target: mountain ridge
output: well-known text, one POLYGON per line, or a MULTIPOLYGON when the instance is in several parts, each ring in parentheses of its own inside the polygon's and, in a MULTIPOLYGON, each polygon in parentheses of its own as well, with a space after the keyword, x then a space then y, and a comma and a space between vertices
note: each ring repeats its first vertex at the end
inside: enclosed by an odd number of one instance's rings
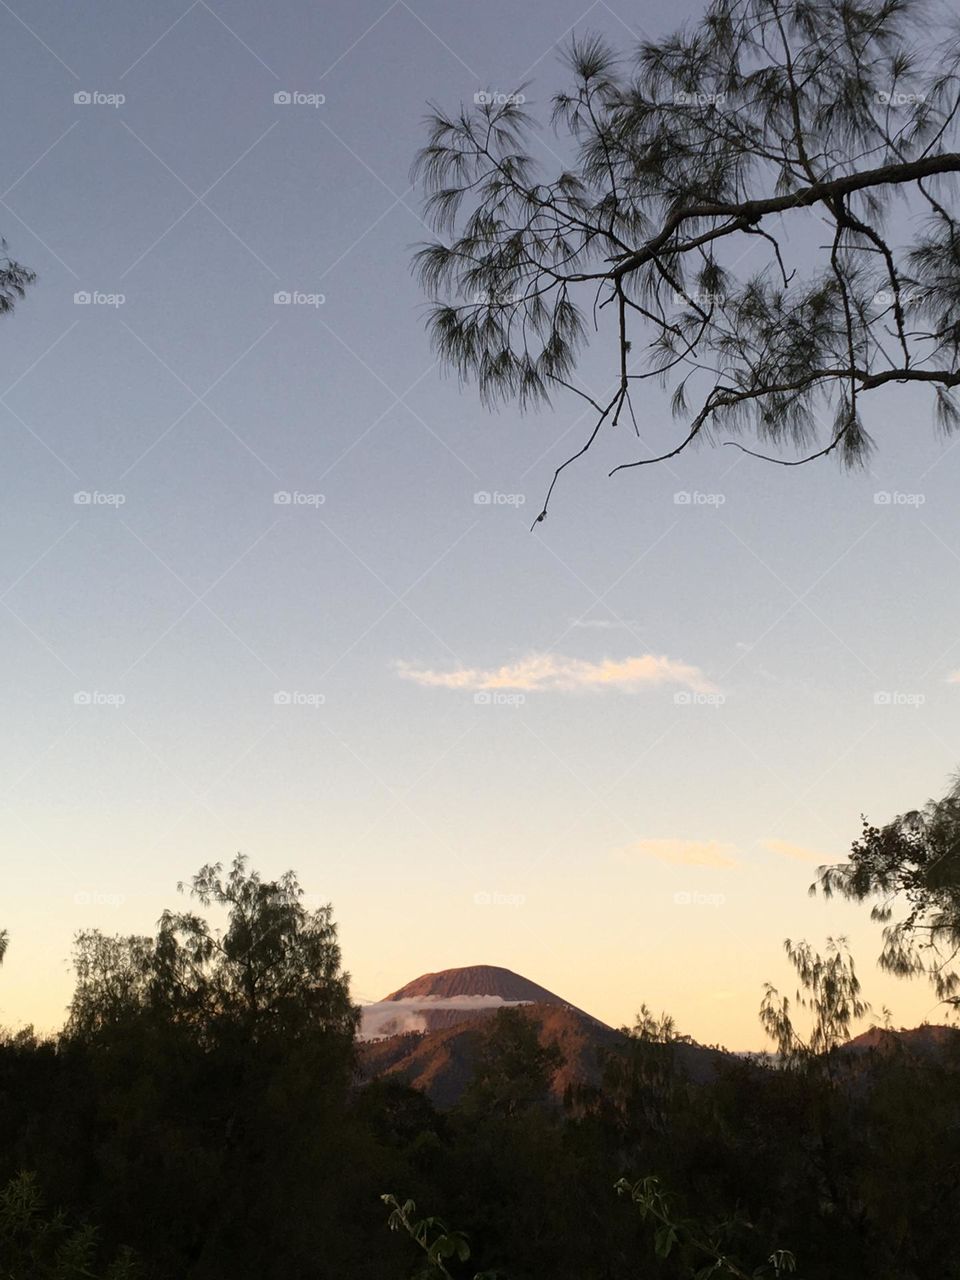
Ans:
POLYGON ((505 967, 489 965, 472 965, 445 969, 424 974, 385 996, 380 1003, 422 1000, 433 1001, 488 998, 506 1004, 523 1003, 554 1004, 569 1008, 603 1026, 602 1021, 537 983, 505 967))

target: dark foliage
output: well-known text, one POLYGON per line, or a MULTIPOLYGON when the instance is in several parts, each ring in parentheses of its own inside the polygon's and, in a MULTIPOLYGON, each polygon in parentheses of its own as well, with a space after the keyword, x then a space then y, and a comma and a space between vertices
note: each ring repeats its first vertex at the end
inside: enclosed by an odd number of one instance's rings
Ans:
POLYGON ((266 883, 238 860, 225 878, 218 867, 204 868, 191 885, 201 907, 219 905, 227 914, 221 931, 200 915, 164 913, 156 939, 79 938, 77 991, 65 1033, 51 1041, 24 1032, 0 1040, 0 1262, 3 1280, 127 1280, 380 1280, 447 1275, 569 1280, 781 1275, 795 1258, 805 1280, 868 1276, 880 1280, 960 1276, 960 1147, 960 1058, 947 1041, 938 1053, 914 1056, 908 1050, 852 1054, 836 1047, 863 1006, 853 968, 839 943, 823 959, 801 944, 790 948, 814 1031, 802 1042, 785 1001, 768 991, 764 1020, 786 1056, 774 1063, 726 1057, 709 1080, 694 1084, 683 1070, 686 1038, 645 1009, 619 1048, 604 1049, 598 1085, 570 1090, 564 1108, 548 1100, 548 1086, 561 1054, 538 1040, 529 1020, 508 1009, 488 1022, 474 1083, 458 1107, 438 1115, 426 1097, 390 1079, 359 1085, 352 1065, 354 1024, 329 909, 305 912, 294 876, 266 883), (412 1199, 392 1201, 394 1233, 387 1230, 382 1195, 393 1188, 412 1199), (418 1202, 439 1216, 420 1219, 418 1202))
POLYGON ((636 434, 637 454, 615 470, 668 459, 719 428, 726 436, 745 430, 787 465, 832 453, 848 464, 862 462, 872 446, 864 416, 873 393, 896 382, 926 386, 939 427, 952 431, 960 420, 952 389, 960 383, 960 227, 955 216, 960 48, 955 20, 940 21, 922 0, 714 0, 696 26, 622 53, 595 36, 578 39, 567 50, 568 86, 553 96, 554 139, 544 148, 524 91, 479 94, 458 112, 434 108, 415 172, 438 238, 421 249, 415 263, 430 304, 429 331, 441 359, 491 403, 516 400, 522 408, 569 390, 592 409, 592 430, 560 470, 589 449, 600 432, 625 424, 636 434), (683 429, 668 442, 641 399, 645 378, 669 386, 683 429), (609 353, 609 373, 597 388, 584 383, 582 349, 596 337, 609 353))

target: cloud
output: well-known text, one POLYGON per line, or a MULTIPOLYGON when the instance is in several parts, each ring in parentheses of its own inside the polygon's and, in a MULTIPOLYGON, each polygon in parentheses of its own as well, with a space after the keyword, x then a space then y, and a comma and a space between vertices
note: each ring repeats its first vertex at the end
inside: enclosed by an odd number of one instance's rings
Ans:
POLYGON ((701 866, 719 868, 733 868, 740 864, 728 855, 735 851, 735 846, 728 843, 713 841, 699 841, 671 838, 652 838, 637 841, 617 851, 618 861, 632 863, 640 859, 652 858, 670 864, 688 866, 701 866))
POLYGON ((621 630, 640 631, 644 629, 644 624, 638 620, 622 619, 587 619, 581 618, 574 620, 570 623, 571 628, 606 630, 621 630))
POLYGON ((836 861, 835 856, 824 854, 814 850, 778 839, 769 839, 760 841, 761 847, 773 853, 806 863, 823 864, 836 861))
POLYGON ((459 1010, 469 1013, 487 1009, 526 1004, 530 1001, 508 1001, 499 996, 491 995, 479 995, 448 997, 427 995, 419 997, 407 997, 396 1000, 372 1002, 362 1006, 359 1040, 371 1040, 413 1031, 424 1032, 429 1028, 426 1013, 433 1010, 459 1010))
POLYGON ((461 690, 518 690, 529 691, 552 690, 564 691, 616 689, 631 692, 648 685, 674 684, 705 693, 716 692, 715 688, 698 668, 669 657, 646 654, 619 660, 606 659, 594 662, 547 653, 531 653, 513 663, 490 669, 460 667, 449 671, 423 670, 405 662, 397 665, 399 676, 424 686, 461 690))
POLYGON ((960 670, 957 670, 950 673, 947 677, 947 683, 954 684, 960 684, 960 670))

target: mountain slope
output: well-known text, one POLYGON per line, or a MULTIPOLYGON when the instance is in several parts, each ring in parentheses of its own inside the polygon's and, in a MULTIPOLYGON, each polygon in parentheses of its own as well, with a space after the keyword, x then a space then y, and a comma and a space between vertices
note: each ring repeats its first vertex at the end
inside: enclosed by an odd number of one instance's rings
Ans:
POLYGON ((449 969, 423 975, 383 998, 389 1002, 424 997, 442 999, 485 996, 498 997, 505 1002, 530 1002, 565 1005, 569 1004, 550 991, 508 969, 495 966, 480 965, 449 969))
POLYGON ((537 1004, 571 1009, 581 1017, 603 1028, 600 1022, 547 989, 512 971, 498 966, 476 965, 425 974, 363 1009, 361 1039, 368 1040, 414 1031, 427 1032, 454 1026, 479 1014, 509 1005, 537 1004))
MULTIPOLYGON (((456 1104, 471 1080, 484 1036, 497 1010, 493 1008, 460 1018, 455 1024, 424 1033, 410 1032, 359 1044, 360 1067, 364 1078, 391 1076, 427 1093, 436 1106, 445 1108, 456 1104)), ((623 1034, 560 1002, 524 1004, 522 1013, 536 1022, 541 1045, 557 1044, 565 1061, 555 1074, 550 1095, 559 1103, 570 1083, 600 1083, 599 1050, 614 1048, 625 1041, 623 1034)))
MULTIPOLYGON (((627 1035, 610 1027, 545 988, 506 968, 479 965, 425 974, 364 1009, 364 1029, 357 1049, 362 1078, 393 1077, 423 1091, 442 1109, 456 1104, 473 1076, 478 1054, 495 1013, 506 1006, 517 1006, 535 1022, 541 1044, 558 1046, 565 1060, 551 1083, 551 1097, 559 1103, 570 1084, 600 1085, 602 1053, 628 1045, 627 1035)), ((720 1052, 694 1044, 679 1043, 672 1048, 681 1073, 695 1083, 713 1077, 720 1052)))
POLYGON ((884 1055, 902 1051, 913 1057, 925 1059, 946 1060, 960 1051, 960 1030, 955 1026, 936 1024, 924 1024, 918 1027, 895 1029, 875 1026, 853 1038, 841 1046, 841 1052, 855 1054, 874 1052, 884 1055))

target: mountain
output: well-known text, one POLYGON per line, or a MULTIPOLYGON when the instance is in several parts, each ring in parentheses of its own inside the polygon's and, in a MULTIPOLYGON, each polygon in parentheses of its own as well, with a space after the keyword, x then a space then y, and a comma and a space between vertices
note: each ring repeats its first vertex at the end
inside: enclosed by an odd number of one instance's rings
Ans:
POLYGON ((875 1026, 853 1038, 840 1047, 843 1053, 859 1054, 876 1053, 884 1056, 899 1052, 915 1058, 945 1061, 957 1055, 960 1050, 960 1030, 954 1026, 938 1024, 924 1024, 918 1027, 895 1029, 875 1026))
MULTIPOLYGON (((515 1005, 536 1024, 541 1044, 557 1044, 565 1060, 552 1081, 551 1096, 559 1103, 570 1084, 600 1085, 602 1053, 627 1045, 627 1036, 541 986, 503 967, 479 965, 425 974, 364 1009, 358 1059, 363 1078, 393 1077, 425 1092, 442 1109, 456 1104, 472 1077, 479 1051, 496 1010, 515 1005)), ((682 1072, 694 1082, 712 1078, 719 1051, 680 1042, 673 1047, 682 1072)))
POLYGON ((466 996, 484 996, 499 997, 505 1002, 529 1002, 564 1005, 571 1008, 568 1002, 539 985, 505 968, 486 965, 476 965, 425 974, 385 997, 384 1001, 397 1001, 423 997, 443 999, 466 996))
MULTIPOLYGON (((492 1008, 483 1012, 461 1016, 457 1023, 427 1032, 410 1032, 360 1043, 360 1065, 364 1078, 392 1077, 426 1093, 438 1108, 456 1105, 472 1077, 479 1052, 496 1010, 492 1008)), ((557 1044, 565 1060, 552 1080, 551 1095, 556 1102, 561 1101, 568 1085, 579 1083, 600 1084, 599 1050, 614 1048, 626 1040, 622 1034, 563 1004, 538 1003, 523 1006, 523 1013, 536 1023, 541 1044, 557 1044)))
POLYGON ((540 985, 508 969, 486 965, 474 965, 425 974, 386 996, 379 1002, 364 1007, 361 1036, 366 1040, 411 1031, 433 1031, 453 1026, 479 1014, 489 1014, 506 1005, 537 1004, 566 1008, 602 1028, 602 1023, 540 985))

